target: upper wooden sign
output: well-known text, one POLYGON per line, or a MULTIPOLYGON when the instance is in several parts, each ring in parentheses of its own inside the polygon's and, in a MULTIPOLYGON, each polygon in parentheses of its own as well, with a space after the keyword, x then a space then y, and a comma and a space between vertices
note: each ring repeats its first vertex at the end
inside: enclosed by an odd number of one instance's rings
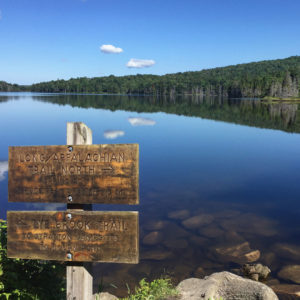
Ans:
POLYGON ((39 146, 17 147, 9 147, 9 178, 8 182, 9 202, 43 202, 76 203, 88 204, 95 203, 118 204, 139 204, 139 188, 138 184, 139 176, 139 155, 138 144, 115 144, 113 145, 83 145, 61 146, 39 146))
POLYGON ((57 212, 53 211, 27 212, 7 212, 8 230, 8 257, 16 258, 70 261, 83 261, 129 263, 138 263, 138 212, 99 212, 77 211, 57 212))

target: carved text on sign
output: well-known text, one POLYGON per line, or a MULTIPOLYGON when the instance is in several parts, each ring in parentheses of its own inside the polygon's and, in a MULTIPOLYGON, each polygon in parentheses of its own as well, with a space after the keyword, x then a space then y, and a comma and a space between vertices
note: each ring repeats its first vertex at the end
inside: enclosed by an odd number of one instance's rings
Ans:
POLYGON ((138 263, 138 212, 86 212, 88 211, 48 212, 44 212, 8 212, 7 216, 8 220, 8 256, 13 257, 29 259, 40 259, 70 261, 92 261, 105 262, 138 263))
POLYGON ((61 202, 68 203, 71 195, 73 203, 100 203, 123 204, 138 204, 138 164, 138 145, 134 144, 125 144, 121 145, 93 145, 59 146, 45 146, 9 147, 9 202, 61 202))

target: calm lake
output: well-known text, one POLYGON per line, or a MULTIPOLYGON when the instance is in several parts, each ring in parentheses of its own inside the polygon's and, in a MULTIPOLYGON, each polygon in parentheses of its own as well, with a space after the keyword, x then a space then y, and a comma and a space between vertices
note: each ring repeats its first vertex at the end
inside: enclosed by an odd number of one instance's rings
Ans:
POLYGON ((94 210, 137 210, 140 214, 140 261, 139 265, 113 264, 94 264, 95 287, 100 285, 115 295, 126 295, 127 290, 126 283, 132 288, 142 278, 154 279, 162 275, 170 276, 176 282, 192 276, 202 277, 217 271, 226 270, 236 273, 243 263, 254 261, 267 265, 272 271, 270 279, 276 279, 283 283, 293 283, 277 273, 287 265, 299 264, 300 260, 300 112, 298 104, 266 104, 256 100, 246 100, 206 99, 194 97, 184 98, 156 98, 138 96, 66 95, 21 93, 0 93, 0 126, 1 130, 0 147, 0 218, 6 219, 6 210, 48 210, 65 209, 65 205, 53 204, 29 204, 7 203, 7 173, 8 147, 23 145, 66 145, 66 122, 83 122, 93 130, 93 144, 124 143, 138 143, 140 148, 140 206, 93 205, 94 210))

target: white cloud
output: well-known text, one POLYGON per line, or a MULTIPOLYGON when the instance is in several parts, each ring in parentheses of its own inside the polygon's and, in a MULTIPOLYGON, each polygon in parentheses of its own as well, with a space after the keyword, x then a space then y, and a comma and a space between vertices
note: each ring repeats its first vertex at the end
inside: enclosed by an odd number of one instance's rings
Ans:
POLYGON ((7 172, 8 172, 8 161, 0 161, 0 181, 4 180, 5 178, 4 174, 7 172))
POLYGON ((125 132, 120 130, 108 130, 104 132, 104 137, 108 139, 114 139, 121 136, 124 136, 125 132))
POLYGON ((128 63, 126 65, 127 67, 132 68, 140 68, 149 67, 155 64, 155 61, 153 60, 140 59, 136 59, 132 58, 133 59, 130 59, 128 63))
POLYGON ((121 48, 116 47, 112 45, 102 45, 100 48, 101 52, 110 54, 113 53, 119 53, 123 52, 123 49, 121 48))
POLYGON ((156 124, 156 122, 154 120, 146 118, 136 117, 129 117, 128 119, 129 123, 133 126, 152 126, 156 124))

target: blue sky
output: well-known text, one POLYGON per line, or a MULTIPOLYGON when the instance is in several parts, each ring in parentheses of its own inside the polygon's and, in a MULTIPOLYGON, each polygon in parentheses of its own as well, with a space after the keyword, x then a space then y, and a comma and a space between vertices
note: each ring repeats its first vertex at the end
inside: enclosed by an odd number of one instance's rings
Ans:
POLYGON ((300 0, 294 0, 184 0, 35 0, 0 0, 0 79, 12 83, 27 84, 50 80, 75 78, 84 76, 89 77, 113 75, 118 76, 133 74, 162 74, 198 70, 241 63, 300 55, 300 0), (125 65, 132 59, 142 59, 150 61, 151 66, 142 68, 130 68, 125 65), (121 53, 109 54, 100 51, 101 45, 111 45, 123 49, 121 53))

